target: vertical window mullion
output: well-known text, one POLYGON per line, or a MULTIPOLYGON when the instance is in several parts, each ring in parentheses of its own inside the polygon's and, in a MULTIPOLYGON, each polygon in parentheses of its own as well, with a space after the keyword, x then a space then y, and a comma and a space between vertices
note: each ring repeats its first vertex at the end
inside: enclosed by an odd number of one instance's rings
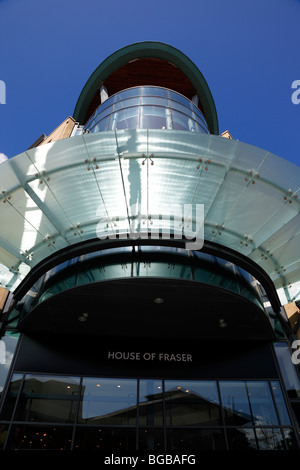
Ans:
POLYGON ((219 382, 218 380, 216 381, 218 394, 219 400, 220 409, 222 425, 223 432, 225 436, 225 444, 227 449, 229 449, 228 440, 227 436, 225 420, 223 407, 222 402, 222 398, 220 390, 219 382))

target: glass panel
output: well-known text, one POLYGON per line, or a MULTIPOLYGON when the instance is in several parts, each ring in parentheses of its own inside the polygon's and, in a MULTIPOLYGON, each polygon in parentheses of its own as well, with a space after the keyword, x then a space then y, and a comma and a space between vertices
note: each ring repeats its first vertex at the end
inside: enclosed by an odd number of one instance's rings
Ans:
POLYGON ((293 413, 294 419, 296 423, 299 435, 300 435, 300 402, 291 402, 292 411, 293 413))
POLYGON ((141 87, 141 92, 142 96, 155 96, 168 97, 169 91, 168 89, 157 87, 153 87, 149 86, 151 87, 141 87))
POLYGON ((217 388, 215 381, 195 381, 169 380, 165 382, 166 425, 212 425, 221 424, 217 388))
POLYGON ((228 428, 226 432, 227 433, 229 450, 257 450, 257 446, 254 429, 240 428, 232 429, 234 428, 228 428))
POLYGON ((19 334, 13 335, 7 334, 0 339, 0 397, 1 399, 2 392, 5 385, 6 381, 10 368, 11 363, 14 356, 15 350, 17 345, 19 334))
POLYGON ((281 387, 279 381, 273 381, 271 384, 273 395, 275 399, 276 404, 278 413, 279 414, 280 422, 283 425, 291 425, 290 420, 286 406, 283 395, 281 387))
POLYGON ((284 440, 280 428, 257 428, 256 433, 258 444, 259 450, 285 450, 284 440))
POLYGON ((167 448, 170 450, 175 450, 184 451, 189 449, 206 450, 222 450, 226 449, 224 434, 222 429, 188 429, 171 429, 167 430, 167 448))
MULTIPOLYGON (((189 196, 194 195, 193 204, 201 203, 205 205, 205 238, 209 240, 222 240, 222 244, 233 249, 240 245, 241 252, 262 265, 277 286, 283 273, 276 272, 274 266, 284 266, 285 283, 294 282, 300 271, 298 230, 300 217, 294 196, 288 193, 288 187, 295 193, 299 186, 299 168, 270 153, 247 144, 213 135, 206 136, 188 132, 164 131, 156 129, 143 133, 139 130, 117 132, 118 139, 130 140, 132 154, 154 153, 156 162, 149 170, 149 181, 152 188, 163 188, 165 201, 170 201, 174 194, 185 203, 192 200, 189 196), (271 250, 272 258, 261 257, 263 250, 271 250), (217 224, 226 228, 221 232, 215 229, 217 224), (249 236, 250 243, 245 243, 245 235, 249 236), (191 162, 191 167, 187 168, 187 161, 191 162), (170 161, 164 161, 171 155, 170 161), (260 212, 254 209, 259 206, 260 212)), ((1 205, 6 223, 1 223, 0 236, 5 242, 0 250, 0 263, 10 268, 20 263, 20 251, 30 248, 28 255, 33 259, 26 259, 28 269, 58 249, 88 238, 94 238, 97 224, 96 207, 101 206, 110 218, 111 202, 114 210, 122 189, 122 180, 119 170, 107 172, 103 170, 107 162, 114 162, 117 154, 115 133, 103 132, 86 134, 68 139, 64 139, 31 149, 1 164, 0 184, 7 192, 1 196, 2 202, 7 196, 7 202, 1 205), (107 200, 101 198, 107 187, 111 195, 107 200), (28 183, 26 194, 20 185, 20 180, 28 183), (44 243, 44 237, 50 235, 50 243, 44 243), (84 228, 74 231, 78 224, 84 228)), ((159 214, 155 194, 150 187, 149 196, 152 214, 159 214)), ((0 282, 7 282, 8 272, 3 271, 0 282)), ((19 272, 16 279, 21 277, 19 272)))
POLYGON ((166 128, 167 124, 166 117, 165 108, 163 108, 152 106, 145 106, 141 107, 141 123, 140 127, 144 129, 162 129, 166 128))
POLYGON ((132 97, 140 96, 141 92, 141 88, 139 87, 134 87, 123 91, 115 96, 115 102, 118 100, 123 100, 132 97))
POLYGON ((11 430, 5 450, 21 450, 19 449, 28 450, 70 450, 71 446, 72 432, 72 427, 46 426, 34 426, 28 425, 24 426, 16 425, 11 430))
POLYGON ((228 425, 245 425, 252 424, 252 420, 250 410, 247 392, 246 387, 244 382, 238 381, 221 381, 220 384, 221 399, 224 412, 225 422, 228 425))
POLYGON ((275 353, 276 353, 280 369, 288 395, 291 398, 300 397, 300 381, 295 367, 292 361, 291 355, 286 343, 279 342, 274 344, 275 353))
POLYGON ((78 423, 109 424, 136 424, 137 398, 137 380, 93 378, 85 378, 82 384, 82 393, 78 423))
POLYGON ((166 98, 150 96, 146 96, 141 98, 141 104, 144 105, 153 105, 158 106, 169 107, 169 100, 166 98))
POLYGON ((118 452, 122 452, 122 450, 136 450, 136 428, 109 428, 87 427, 77 427, 75 437, 74 449, 79 450, 112 450, 118 452))
MULTIPOLYGON (((125 108, 123 109, 130 107, 138 107, 140 103, 140 97, 133 97, 135 98, 122 99, 120 102, 119 100, 115 102, 112 108, 113 111, 115 111, 125 108)), ((110 109, 109 111, 111 111, 110 109)))
POLYGON ((112 114, 110 123, 109 128, 109 130, 113 130, 118 129, 116 130, 127 129, 135 129, 140 126, 139 125, 139 107, 131 107, 133 108, 128 108, 117 112, 112 114))
POLYGON ((252 415, 254 420, 254 424, 259 425, 279 425, 269 386, 268 382, 261 381, 257 382, 252 382, 248 381, 247 384, 248 395, 250 399, 250 403, 252 415))
POLYGON ((106 117, 97 122, 97 123, 95 126, 93 122, 92 124, 94 126, 89 128, 91 132, 100 132, 105 131, 109 128, 108 127, 110 120, 110 116, 106 117))
POLYGON ((30 421, 69 422, 73 422, 75 417, 78 401, 79 383, 79 379, 71 377, 63 377, 45 376, 27 375, 24 381, 23 387, 18 404, 15 416, 15 420, 30 421))
POLYGON ((12 377, 3 407, 0 415, 0 419, 3 420, 7 420, 11 419, 12 415, 20 388, 23 376, 22 374, 14 374, 12 377))
POLYGON ((162 397, 163 397, 162 390, 162 381, 158 380, 140 380, 139 397, 139 425, 163 425, 163 408, 162 397))
POLYGON ((157 428, 151 428, 153 429, 145 428, 139 428, 139 445, 138 449, 141 450, 164 450, 164 433, 163 429, 157 428))
POLYGON ((6 441, 8 430, 9 425, 3 424, 0 423, 0 451, 4 448, 6 441))
POLYGON ((299 446, 296 439, 294 431, 290 428, 283 428, 282 430, 284 435, 285 443, 287 447, 288 450, 295 450, 299 451, 299 446))
POLYGON ((189 130, 188 119, 189 118, 185 115, 181 113, 176 111, 172 111, 173 119, 173 128, 176 130, 189 130))

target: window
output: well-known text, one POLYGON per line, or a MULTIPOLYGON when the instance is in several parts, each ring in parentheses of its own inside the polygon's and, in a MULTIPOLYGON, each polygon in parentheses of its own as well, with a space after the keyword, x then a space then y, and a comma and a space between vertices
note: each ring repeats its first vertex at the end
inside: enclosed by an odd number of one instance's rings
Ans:
POLYGON ((122 425, 136 424, 137 383, 137 380, 111 379, 102 379, 89 378, 83 379, 78 420, 79 423, 89 424, 122 425))
POLYGON ((74 422, 77 405, 79 389, 79 378, 26 375, 16 410, 14 419, 17 421, 53 422, 68 423, 74 422))
POLYGON ((8 389, 0 419, 0 448, 7 449, 120 450, 215 450, 219 449, 254 450, 299 449, 285 403, 279 380, 174 380, 94 377, 73 377, 27 374, 15 374, 8 389))

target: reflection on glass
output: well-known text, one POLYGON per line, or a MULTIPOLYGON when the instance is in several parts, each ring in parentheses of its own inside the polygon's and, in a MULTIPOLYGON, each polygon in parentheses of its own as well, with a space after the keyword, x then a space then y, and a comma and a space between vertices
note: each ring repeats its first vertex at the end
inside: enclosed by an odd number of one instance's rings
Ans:
POLYGON ((241 381, 221 381, 220 384, 221 398, 224 411, 225 421, 226 425, 236 425, 240 426, 243 425, 252 424, 251 412, 250 411, 249 402, 245 383, 241 381))
POLYGON ((284 399, 281 387, 279 381, 272 381, 271 384, 273 395, 275 399, 276 405, 280 420, 281 425, 291 425, 290 420, 284 400, 284 399))
POLYGON ((139 399, 139 425, 163 425, 163 396, 162 381, 158 380, 140 380, 139 399))
POLYGON ((16 400, 18 395, 23 376, 22 374, 13 374, 9 387, 6 397, 5 402, 0 415, 0 419, 3 420, 7 420, 11 419, 16 400))
POLYGON ((19 425, 15 425, 10 433, 8 441, 5 450, 70 450, 72 439, 72 427, 46 426, 33 426, 29 425, 23 426, 19 425))
POLYGON ((30 421, 69 422, 74 422, 77 407, 79 386, 79 379, 70 377, 42 376, 26 375, 15 415, 15 420, 30 421))
POLYGON ((282 430, 284 437, 285 443, 287 447, 288 450, 299 450, 294 431, 290 428, 283 428, 282 430))
POLYGON ((0 338, 0 397, 6 382, 7 377, 9 372, 11 363, 14 356, 15 350, 17 345, 18 339, 19 334, 15 335, 7 334, 0 338))
POLYGON ((166 425, 217 425, 221 424, 216 382, 212 381, 195 381, 169 380, 165 382, 166 425))
POLYGON ((244 428, 227 428, 227 434, 229 445, 229 450, 257 450, 257 444, 254 429, 244 428))
POLYGON ((255 425, 278 425, 278 421, 269 386, 268 382, 262 381, 248 381, 247 386, 248 394, 250 398, 250 404, 254 422, 255 425))
POLYGON ((93 378, 87 378, 83 380, 82 387, 80 410, 78 419, 80 423, 107 424, 136 424, 137 388, 137 384, 136 380, 93 378))
POLYGON ((138 449, 141 450, 163 450, 164 448, 164 432, 162 428, 139 428, 139 444, 138 449))
POLYGON ((131 450, 136 449, 136 428, 115 428, 81 427, 77 427, 75 437, 74 450, 110 450, 120 452, 123 450, 131 450))
POLYGON ((183 430, 174 428, 167 431, 167 448, 171 450, 185 451, 186 450, 191 449, 199 451, 200 450, 225 450, 226 448, 224 434, 223 430, 219 429, 187 429, 183 430))
POLYGON ((132 449, 149 450, 184 450, 188 449, 209 450, 230 448, 238 450, 259 449, 263 450, 298 449, 296 437, 289 418, 279 380, 220 381, 208 380, 181 380, 93 378, 87 378, 21 374, 14 374, 12 379, 0 419, 0 449, 93 449, 128 450, 132 449), (61 422, 76 424, 76 430, 70 425, 59 426, 61 422), (7 425, 10 419, 15 419, 12 427, 7 425), (224 443, 226 434, 228 444, 224 443), (73 430, 75 440, 72 442, 73 430))
POLYGON ((285 449, 283 437, 280 428, 256 428, 256 432, 259 450, 283 450, 285 449))
POLYGON ((173 91, 157 87, 138 87, 120 92, 110 98, 100 105, 93 115, 86 124, 85 128, 92 132, 106 131, 125 129, 135 129, 139 128, 148 129, 177 129, 194 132, 208 133, 208 129, 204 117, 201 112, 193 103, 183 96, 173 91))

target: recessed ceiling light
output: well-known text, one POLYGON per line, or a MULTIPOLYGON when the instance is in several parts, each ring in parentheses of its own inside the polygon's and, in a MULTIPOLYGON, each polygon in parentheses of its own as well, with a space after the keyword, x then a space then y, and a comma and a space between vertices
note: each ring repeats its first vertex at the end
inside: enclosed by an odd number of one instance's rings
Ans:
POLYGON ((160 297, 158 297, 154 299, 154 302, 158 304, 163 303, 164 299, 160 297))
POLYGON ((219 327, 223 328, 228 326, 227 325, 227 324, 224 319, 219 319, 218 323, 219 321, 219 327))

